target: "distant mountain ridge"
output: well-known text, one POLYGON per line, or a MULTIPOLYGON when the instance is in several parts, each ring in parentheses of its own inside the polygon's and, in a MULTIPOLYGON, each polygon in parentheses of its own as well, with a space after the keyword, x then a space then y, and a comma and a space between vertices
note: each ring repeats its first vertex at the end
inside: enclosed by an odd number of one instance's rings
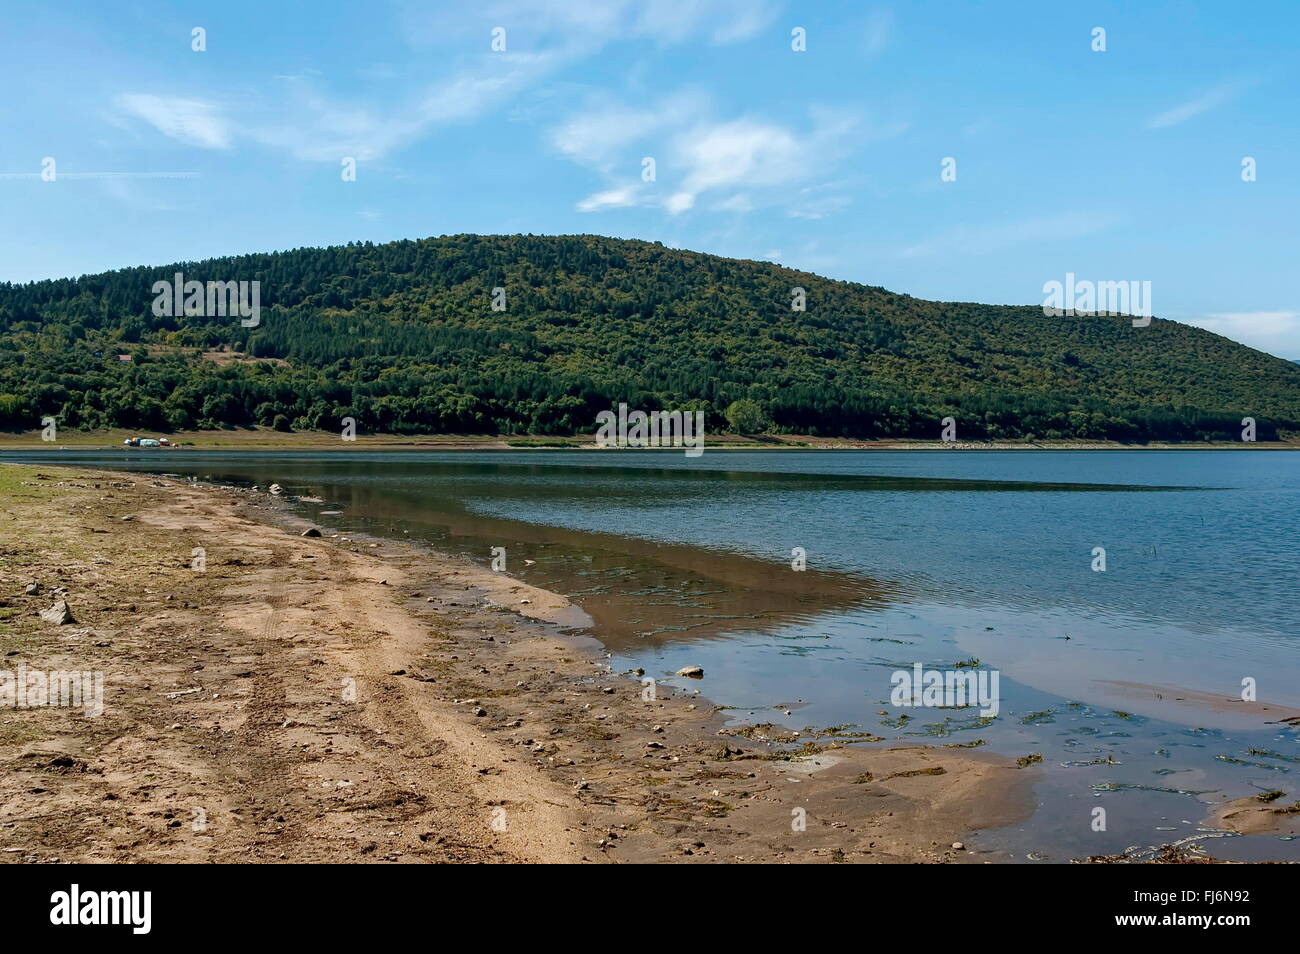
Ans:
POLYGON ((591 236, 457 236, 246 255, 18 285, 0 284, 0 427, 31 430, 47 414, 64 427, 213 428, 259 424, 287 429, 338 429, 341 417, 353 417, 362 432, 564 433, 593 431, 597 413, 623 402, 644 409, 703 409, 710 429, 726 428, 724 411, 734 400, 754 400, 777 431, 830 435, 938 437, 943 417, 955 418, 958 438, 1240 439, 1243 417, 1255 418, 1260 441, 1300 432, 1300 367, 1200 329, 1157 318, 1142 329, 1119 317, 1044 317, 1042 307, 933 302, 775 265, 671 249, 658 243, 591 236), (179 272, 189 281, 259 281, 261 312, 256 328, 230 316, 155 316, 153 286, 179 272), (791 309, 796 287, 804 289, 806 311, 791 309))

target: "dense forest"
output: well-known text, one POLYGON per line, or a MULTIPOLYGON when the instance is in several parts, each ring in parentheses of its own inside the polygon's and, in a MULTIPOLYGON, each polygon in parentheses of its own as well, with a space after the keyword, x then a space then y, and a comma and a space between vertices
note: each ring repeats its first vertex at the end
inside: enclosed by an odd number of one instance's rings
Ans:
POLYGON ((64 428, 124 427, 164 431, 253 426, 339 430, 342 417, 354 417, 359 432, 553 434, 594 431, 597 412, 623 401, 639 409, 703 409, 709 430, 727 429, 726 410, 734 401, 755 402, 773 432, 938 438, 943 417, 955 417, 958 438, 1240 439, 1242 417, 1255 417, 1260 441, 1300 434, 1300 367, 1199 329, 1158 318, 1142 329, 1119 317, 1045 317, 1042 308, 934 302, 764 263, 680 251, 655 243, 590 236, 460 236, 258 254, 25 284, 0 284, 0 429, 32 430, 49 414, 64 428), (153 286, 178 272, 190 281, 260 281, 260 322, 245 328, 238 317, 155 316, 153 286), (805 311, 791 308, 795 287, 806 290, 805 311), (493 288, 504 288, 504 310, 493 309, 493 288))

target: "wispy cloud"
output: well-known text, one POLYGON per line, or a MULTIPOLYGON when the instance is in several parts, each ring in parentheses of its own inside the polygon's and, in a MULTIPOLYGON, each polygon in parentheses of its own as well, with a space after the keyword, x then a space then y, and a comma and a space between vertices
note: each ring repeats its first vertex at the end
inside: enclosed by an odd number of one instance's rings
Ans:
POLYGON ((1241 79, 1221 84, 1190 100, 1157 115, 1148 122, 1148 128, 1155 129, 1177 125, 1187 121, 1202 113, 1227 103, 1236 98, 1249 84, 1241 79))
POLYGON ((867 20, 865 49, 868 57, 874 57, 882 53, 889 44, 894 27, 893 16, 888 10, 881 10, 873 13, 867 20))
POLYGON ((232 127, 217 104, 200 100, 145 94, 125 94, 117 97, 115 104, 122 113, 145 121, 167 136, 183 143, 209 149, 229 149, 233 141, 232 127))
POLYGON ((174 140, 205 148, 226 149, 243 140, 282 150, 302 160, 334 162, 344 155, 366 161, 381 158, 447 124, 472 120, 490 113, 561 69, 599 54, 612 43, 640 40, 666 45, 693 43, 722 46, 750 39, 773 22, 781 6, 768 0, 713 0, 707 3, 683 3, 678 0, 605 0, 590 3, 573 0, 484 0, 469 17, 457 5, 399 4, 399 22, 419 66, 398 71, 391 64, 366 74, 369 82, 380 83, 398 76, 425 77, 402 95, 353 93, 344 98, 326 91, 328 78, 311 69, 273 77, 281 82, 256 99, 242 98, 237 125, 212 101, 169 95, 131 93, 115 99, 118 114, 143 120, 174 140), (444 48, 452 38, 463 52, 441 77, 428 78, 424 49, 436 43, 444 48), (490 50, 491 29, 499 26, 506 30, 506 50, 496 53, 490 50))

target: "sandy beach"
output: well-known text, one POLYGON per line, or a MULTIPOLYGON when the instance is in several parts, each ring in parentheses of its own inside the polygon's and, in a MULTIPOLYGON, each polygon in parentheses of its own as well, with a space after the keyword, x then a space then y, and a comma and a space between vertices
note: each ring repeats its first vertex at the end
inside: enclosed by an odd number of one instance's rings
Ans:
POLYGON ((976 862, 992 860, 965 843, 970 832, 1014 823, 1030 813, 1035 769, 958 746, 863 748, 833 727, 797 734, 768 725, 732 725, 707 701, 707 672, 697 692, 646 686, 638 673, 611 672, 600 642, 581 633, 583 612, 565 599, 455 557, 388 541, 300 534, 309 527, 264 492, 211 487, 142 475, 17 465, 0 467, 5 508, 0 556, 0 670, 102 672, 103 714, 52 705, 0 709, 0 858, 9 862, 651 862, 976 862), (54 623, 38 615, 65 600, 73 620, 54 623))

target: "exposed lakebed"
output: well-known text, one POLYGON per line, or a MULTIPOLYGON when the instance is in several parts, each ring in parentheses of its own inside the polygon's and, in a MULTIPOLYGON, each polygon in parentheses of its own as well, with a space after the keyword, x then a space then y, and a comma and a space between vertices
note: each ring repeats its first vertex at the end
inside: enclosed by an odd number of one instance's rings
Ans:
MULTIPOLYGON (((1295 801, 1300 731, 1275 719, 1300 709, 1300 664, 1297 660, 1300 574, 1293 534, 1300 507, 1300 454, 1266 451, 756 452, 710 450, 695 460, 677 452, 505 451, 62 451, 0 454, 0 458, 192 475, 241 485, 279 483, 289 495, 320 499, 296 505, 326 528, 406 539, 490 563, 493 547, 505 547, 507 573, 574 599, 595 621, 594 632, 615 656, 614 665, 696 688, 744 722, 770 722, 793 728, 847 726, 890 743, 970 744, 1014 758, 1040 754, 1037 813, 1020 827, 980 834, 984 847, 1004 847, 1009 858, 1058 861, 1205 835, 1200 821, 1220 802, 1274 789, 1295 801), (966 664, 999 671, 1000 707, 995 719, 968 708, 899 708, 891 704, 891 674, 918 663, 939 670, 966 664), (1255 679, 1267 713, 1239 702, 1245 678, 1255 679), (685 664, 704 667, 703 682, 673 679, 685 664), (806 550, 807 570, 792 570, 793 549, 806 550), (1094 831, 1094 807, 1106 808, 1106 831, 1094 831), (1096 547, 1106 548, 1106 572, 1094 571, 1096 547)), ((1206 845, 1219 858, 1300 860, 1300 842, 1272 834, 1217 838, 1206 845)))

